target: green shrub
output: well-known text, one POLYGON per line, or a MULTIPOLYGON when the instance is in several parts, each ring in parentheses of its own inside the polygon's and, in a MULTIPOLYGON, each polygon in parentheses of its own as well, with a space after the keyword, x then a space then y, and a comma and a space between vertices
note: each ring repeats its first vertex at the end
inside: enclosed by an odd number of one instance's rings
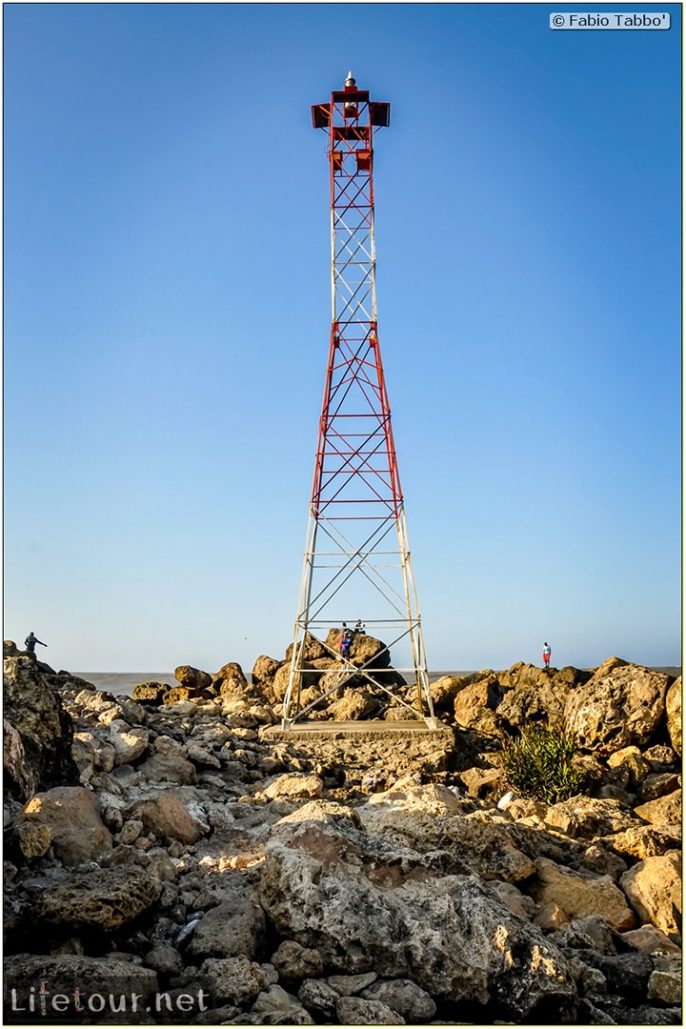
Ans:
POLYGON ((573 735, 563 727, 556 728, 545 725, 531 725, 523 730, 520 738, 506 745, 503 752, 503 767, 509 783, 513 788, 525 796, 535 797, 549 804, 553 804, 578 794, 583 791, 583 777, 572 765, 575 741, 573 735))

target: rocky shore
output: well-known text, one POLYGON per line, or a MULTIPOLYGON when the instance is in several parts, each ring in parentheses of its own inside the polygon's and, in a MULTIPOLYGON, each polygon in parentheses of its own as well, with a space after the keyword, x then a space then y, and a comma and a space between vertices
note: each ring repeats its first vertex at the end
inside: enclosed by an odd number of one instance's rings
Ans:
MULTIPOLYGON (((519 662, 507 671, 443 677, 430 687, 443 732, 376 737, 272 738, 264 729, 278 723, 289 663, 260 656, 249 679, 234 661, 212 674, 183 665, 175 671, 178 685, 140 683, 132 698, 104 693, 67 672, 57 671, 5 643, 5 1024, 267 1024, 271 1025, 466 1024, 681 1024, 681 680, 612 657, 596 670, 543 670, 519 662), (574 738, 581 793, 553 804, 516 792, 503 767, 503 747, 535 723, 565 725, 574 738)), ((316 716, 328 720, 404 719, 405 708, 378 698, 363 677, 336 692, 316 716)), ((306 700, 335 686, 336 661, 313 639, 308 642, 306 700)), ((352 659, 391 682, 388 653, 380 641, 358 637, 352 659)))

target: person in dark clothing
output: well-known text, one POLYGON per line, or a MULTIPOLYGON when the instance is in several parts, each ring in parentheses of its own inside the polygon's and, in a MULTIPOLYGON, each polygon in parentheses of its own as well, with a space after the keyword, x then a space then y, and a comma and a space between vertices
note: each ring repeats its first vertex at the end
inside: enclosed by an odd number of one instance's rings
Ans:
POLYGON ((38 639, 32 631, 31 631, 25 641, 25 645, 26 651, 30 654, 35 656, 35 649, 37 643, 45 647, 48 645, 38 639))

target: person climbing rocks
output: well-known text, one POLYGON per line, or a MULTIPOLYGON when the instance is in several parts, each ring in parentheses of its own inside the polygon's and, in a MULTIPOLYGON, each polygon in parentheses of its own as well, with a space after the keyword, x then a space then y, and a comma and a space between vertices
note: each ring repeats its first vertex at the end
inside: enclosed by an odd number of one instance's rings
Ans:
POLYGON ((358 619, 355 625, 354 632, 355 634, 362 635, 366 633, 366 627, 362 620, 358 619))
POLYGON ((350 650, 353 638, 353 634, 350 629, 347 628, 347 624, 343 622, 341 633, 339 637, 339 652, 343 658, 348 659, 350 655, 350 650))
POLYGON ((544 642, 543 649, 543 664, 545 669, 550 670, 551 649, 550 645, 546 642, 544 642))
POLYGON ((38 639, 32 630, 24 642, 25 647, 27 652, 35 657, 35 648, 37 643, 47 648, 47 645, 38 639))

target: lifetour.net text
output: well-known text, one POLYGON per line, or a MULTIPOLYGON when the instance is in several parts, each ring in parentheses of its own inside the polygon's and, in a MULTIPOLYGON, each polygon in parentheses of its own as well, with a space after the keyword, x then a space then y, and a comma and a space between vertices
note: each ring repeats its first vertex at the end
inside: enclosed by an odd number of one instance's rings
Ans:
POLYGON ((191 992, 157 992, 147 995, 134 992, 86 992, 76 985, 70 992, 49 990, 43 981, 38 986, 11 988, 9 992, 9 1005, 5 1008, 6 1016, 12 1013, 18 1016, 34 1016, 38 1019, 53 1020, 57 1017, 67 1015, 87 1017, 95 1015, 157 1013, 164 1013, 184 1015, 207 1011, 209 1007, 209 994, 201 988, 191 992))

